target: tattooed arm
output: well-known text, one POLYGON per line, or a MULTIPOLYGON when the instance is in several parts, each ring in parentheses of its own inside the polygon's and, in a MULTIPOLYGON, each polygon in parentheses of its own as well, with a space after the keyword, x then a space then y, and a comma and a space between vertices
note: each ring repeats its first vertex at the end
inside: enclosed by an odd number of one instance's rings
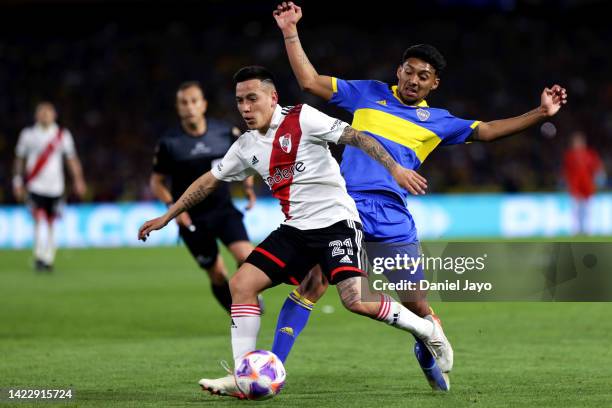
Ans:
POLYGON ((424 194, 427 187, 427 183, 426 179, 413 170, 407 169, 399 165, 376 139, 362 132, 358 131, 350 126, 346 126, 337 144, 347 144, 359 148, 375 160, 385 167, 398 183, 401 186, 414 195, 424 194))
POLYGON ((193 207, 202 201, 214 191, 220 182, 209 171, 193 182, 181 196, 168 210, 163 216, 145 222, 139 229, 138 238, 144 242, 151 231, 158 230, 164 227, 173 219, 183 212, 193 207))

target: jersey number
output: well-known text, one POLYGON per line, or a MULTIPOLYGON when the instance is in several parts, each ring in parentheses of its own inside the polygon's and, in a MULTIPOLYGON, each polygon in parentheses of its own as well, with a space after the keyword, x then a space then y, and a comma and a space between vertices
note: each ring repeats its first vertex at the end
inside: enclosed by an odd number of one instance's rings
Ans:
POLYGON ((331 241, 329 244, 330 247, 333 247, 332 252, 332 256, 346 255, 344 254, 348 252, 348 255, 353 255, 353 251, 352 244, 351 240, 347 238, 344 242, 339 240, 331 241), (341 247, 345 246, 346 250, 341 247))

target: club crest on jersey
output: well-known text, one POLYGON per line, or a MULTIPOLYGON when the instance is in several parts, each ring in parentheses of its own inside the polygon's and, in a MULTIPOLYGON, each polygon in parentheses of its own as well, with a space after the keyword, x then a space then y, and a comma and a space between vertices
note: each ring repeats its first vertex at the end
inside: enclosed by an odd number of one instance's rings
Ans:
POLYGON ((291 135, 289 134, 284 134, 286 135, 282 135, 279 139, 279 143, 281 148, 284 152, 288 154, 291 152, 292 146, 291 135))
POLYGON ((425 121, 430 117, 430 112, 424 109, 420 108, 419 107, 416 111, 417 116, 419 119, 419 120, 424 122, 425 121))

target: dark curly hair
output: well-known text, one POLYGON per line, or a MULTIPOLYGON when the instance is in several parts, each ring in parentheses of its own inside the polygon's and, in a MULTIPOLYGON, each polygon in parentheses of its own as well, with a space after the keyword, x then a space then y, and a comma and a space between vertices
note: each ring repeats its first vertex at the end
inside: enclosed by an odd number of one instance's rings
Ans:
POLYGON ((417 44, 419 45, 414 45, 406 49, 403 55, 401 63, 403 64, 406 60, 413 57, 418 58, 430 64, 436 71, 436 75, 440 76, 446 67, 446 61, 444 57, 436 48, 431 45, 427 44, 417 44))

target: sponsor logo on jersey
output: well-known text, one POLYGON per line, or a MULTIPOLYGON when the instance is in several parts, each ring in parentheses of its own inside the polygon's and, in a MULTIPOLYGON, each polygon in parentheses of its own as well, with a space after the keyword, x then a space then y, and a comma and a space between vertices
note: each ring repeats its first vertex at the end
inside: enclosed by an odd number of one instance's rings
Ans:
POLYGON ((424 122, 425 121, 430 117, 430 112, 424 109, 420 108, 419 107, 416 111, 417 116, 419 119, 419 120, 424 122))
POLYGON ((332 132, 339 128, 343 123, 341 120, 337 119, 336 119, 333 124, 330 130, 332 132))
POLYGON ((255 164, 259 163, 259 161, 255 155, 253 155, 251 163, 253 164, 251 165, 257 165, 255 164))
POLYGON ((380 100, 375 102, 380 105, 385 106, 387 105, 387 101, 385 100, 380 100))
POLYGON ((282 135, 279 139, 279 143, 281 148, 284 152, 288 154, 291 152, 292 146, 291 135, 289 134, 284 134, 286 135, 282 135))
POLYGON ((271 175, 266 178, 266 184, 272 189, 274 185, 292 177, 297 173, 301 173, 306 170, 304 163, 300 161, 293 164, 289 167, 281 169, 278 167, 275 168, 275 172, 271 175))
POLYGON ((211 152, 211 148, 207 146, 204 142, 198 141, 195 145, 190 151, 190 155, 194 155, 210 153, 211 152))

